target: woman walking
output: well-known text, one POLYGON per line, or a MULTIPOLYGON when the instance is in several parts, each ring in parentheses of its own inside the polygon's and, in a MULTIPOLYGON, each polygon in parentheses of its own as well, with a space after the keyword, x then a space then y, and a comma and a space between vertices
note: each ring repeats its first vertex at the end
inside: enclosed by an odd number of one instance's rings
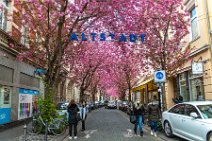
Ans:
POLYGON ((137 134, 137 130, 139 127, 140 135, 141 136, 143 136, 143 130, 142 125, 143 121, 142 117, 143 119, 144 107, 138 103, 136 108, 134 109, 134 113, 136 116, 136 121, 134 129, 135 134, 137 134))
POLYGON ((148 106, 148 112, 149 118, 151 129, 151 135, 155 135, 153 136, 157 137, 157 133, 156 135, 157 129, 157 122, 159 121, 160 117, 160 109, 158 104, 156 104, 157 102, 156 103, 157 99, 157 98, 154 94, 153 98, 153 102, 148 106))
POLYGON ((77 126, 78 122, 77 115, 79 110, 77 106, 78 105, 76 105, 74 100, 71 100, 71 101, 68 106, 68 110, 67 110, 69 114, 69 136, 70 134, 69 139, 72 139, 72 127, 74 127, 74 139, 77 139, 77 126))

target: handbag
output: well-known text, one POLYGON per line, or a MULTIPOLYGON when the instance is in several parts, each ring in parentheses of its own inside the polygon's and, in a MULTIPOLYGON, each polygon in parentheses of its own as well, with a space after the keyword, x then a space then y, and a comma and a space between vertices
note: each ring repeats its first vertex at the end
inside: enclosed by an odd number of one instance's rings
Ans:
POLYGON ((136 116, 134 115, 130 115, 130 122, 133 124, 137 123, 136 122, 136 116))
POLYGON ((77 113, 77 121, 78 121, 82 120, 80 114, 81 113, 77 113))

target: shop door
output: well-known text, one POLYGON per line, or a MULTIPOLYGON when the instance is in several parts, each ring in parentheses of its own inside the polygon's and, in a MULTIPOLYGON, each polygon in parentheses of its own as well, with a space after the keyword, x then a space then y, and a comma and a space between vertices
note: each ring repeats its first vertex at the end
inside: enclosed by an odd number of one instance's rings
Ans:
POLYGON ((0 86, 0 124, 3 124, 7 123, 11 121, 11 87, 8 87, 0 86))

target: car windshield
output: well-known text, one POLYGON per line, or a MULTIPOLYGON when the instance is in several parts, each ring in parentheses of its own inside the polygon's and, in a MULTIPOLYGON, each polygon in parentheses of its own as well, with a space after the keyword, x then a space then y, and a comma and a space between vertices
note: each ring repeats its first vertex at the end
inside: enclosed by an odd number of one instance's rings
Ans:
POLYGON ((204 118, 207 119, 212 118, 212 104, 208 104, 210 105, 201 105, 197 106, 201 112, 204 118))

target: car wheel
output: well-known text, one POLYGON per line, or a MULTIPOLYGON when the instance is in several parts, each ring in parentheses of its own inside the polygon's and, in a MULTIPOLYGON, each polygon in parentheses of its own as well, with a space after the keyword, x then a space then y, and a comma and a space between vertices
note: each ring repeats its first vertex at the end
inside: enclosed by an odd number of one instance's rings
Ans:
POLYGON ((165 121, 164 126, 164 131, 166 136, 169 137, 173 137, 172 129, 170 123, 167 121, 165 121))
POLYGON ((212 132, 208 134, 207 141, 212 141, 212 132))

